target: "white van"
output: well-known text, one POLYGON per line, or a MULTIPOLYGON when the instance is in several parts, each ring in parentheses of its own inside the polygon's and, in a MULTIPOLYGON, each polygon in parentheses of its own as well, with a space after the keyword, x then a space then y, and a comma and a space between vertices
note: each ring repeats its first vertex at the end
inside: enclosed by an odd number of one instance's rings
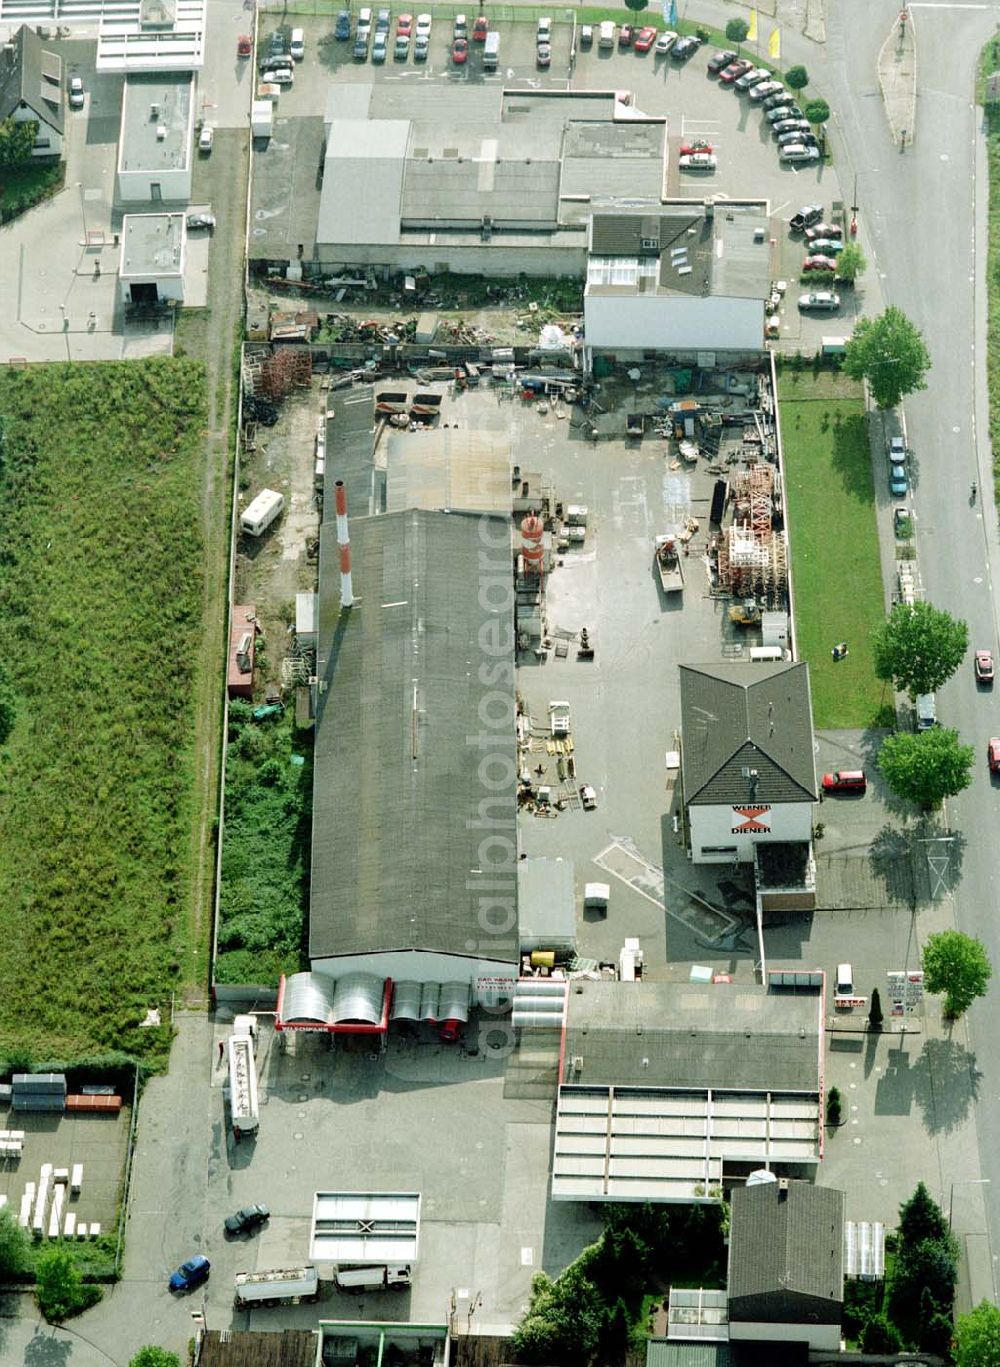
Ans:
POLYGON ((599 31, 599 47, 602 49, 613 49, 615 44, 616 32, 616 24, 612 21, 604 21, 600 24, 599 31))
POLYGON ((916 723, 916 730, 919 732, 931 729, 937 725, 936 704, 936 696, 932 693, 918 695, 915 701, 916 723))
POLYGON ((495 71, 498 66, 500 47, 500 33, 494 30, 487 34, 483 51, 483 70, 488 71, 495 71))
POLYGON ((853 996, 854 992, 852 965, 848 962, 838 964, 836 979, 836 996, 853 996))
POLYGON ((301 27, 292 29, 289 50, 291 57, 296 61, 301 61, 304 56, 305 47, 304 38, 304 31, 301 27))
POLYGON ((256 496, 242 513, 240 517, 241 530, 246 534, 255 537, 260 537, 282 512, 284 507, 284 496, 279 492, 265 488, 256 496))

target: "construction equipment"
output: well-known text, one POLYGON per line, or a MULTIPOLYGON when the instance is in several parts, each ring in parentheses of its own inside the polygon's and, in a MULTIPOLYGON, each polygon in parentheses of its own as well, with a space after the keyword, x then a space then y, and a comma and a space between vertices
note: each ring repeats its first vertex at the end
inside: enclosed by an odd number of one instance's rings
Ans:
POLYGON ((680 558, 678 538, 673 533, 657 535, 654 550, 654 561, 659 577, 661 588, 666 593, 682 591, 684 586, 682 563, 680 558))
POLYGON ((750 598, 730 607, 729 612, 729 621, 738 626, 756 626, 761 624, 761 607, 754 598, 750 598))

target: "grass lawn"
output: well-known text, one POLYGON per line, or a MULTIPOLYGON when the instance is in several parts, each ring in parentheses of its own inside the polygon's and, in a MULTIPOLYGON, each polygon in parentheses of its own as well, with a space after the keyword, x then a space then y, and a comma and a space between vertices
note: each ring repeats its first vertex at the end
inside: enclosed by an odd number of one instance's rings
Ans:
POLYGON ((780 379, 780 411, 785 460, 798 656, 809 662, 815 726, 826 729, 876 725, 880 706, 892 700, 873 671, 869 632, 885 615, 875 515, 873 480, 863 400, 857 387, 845 379, 785 372, 780 379), (834 643, 848 641, 849 658, 835 665, 830 655, 834 643))
POLYGON ((60 160, 38 160, 19 167, 6 168, 0 172, 0 219, 5 222, 56 192, 63 185, 65 176, 65 163, 60 160))
POLYGON ((139 363, 40 366, 0 372, 0 658, 12 678, 17 720, 0 760, 0 1057, 22 1049, 37 1061, 116 1049, 155 1059, 164 1055, 170 1028, 137 1029, 149 1006, 166 1007, 190 956, 186 902, 191 870, 192 696, 202 597, 202 543, 198 518, 204 418, 204 372, 193 360, 158 359, 139 363))

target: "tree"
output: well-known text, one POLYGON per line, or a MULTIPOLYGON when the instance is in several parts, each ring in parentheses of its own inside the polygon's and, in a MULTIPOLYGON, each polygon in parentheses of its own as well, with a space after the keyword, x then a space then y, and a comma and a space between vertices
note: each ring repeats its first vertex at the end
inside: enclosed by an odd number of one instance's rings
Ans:
POLYGON ((129 1367, 180 1367, 179 1357, 174 1353, 155 1346, 147 1346, 140 1349, 130 1360, 129 1367))
POLYGON ((595 1350, 606 1322, 606 1308, 598 1290, 580 1271, 571 1265, 555 1282, 542 1272, 532 1279, 530 1307, 512 1335, 512 1344, 518 1354, 529 1362, 556 1364, 586 1361, 595 1350))
POLYGON ((897 604, 886 620, 874 629, 872 636, 875 674, 882 680, 891 681, 897 690, 907 692, 912 702, 919 695, 935 692, 957 669, 968 649, 968 628, 966 623, 924 601, 911 605, 897 604))
POLYGON ((31 157, 39 125, 33 121, 19 121, 12 119, 0 120, 0 168, 11 168, 22 164, 31 157))
POLYGON ((879 1354, 899 1352, 903 1346, 901 1335, 895 1325, 886 1319, 882 1314, 865 1320, 859 1339, 859 1347, 863 1353, 879 1354))
POLYGON ((934 994, 945 993, 944 1010, 946 1015, 953 1018, 962 1015, 977 997, 985 995, 992 973, 992 968, 983 945, 979 940, 956 930, 949 930, 932 934, 925 944, 922 957, 925 990, 934 994))
POLYGON ((0 1211, 0 1277, 12 1277, 26 1270, 29 1263, 29 1238, 7 1207, 0 1211))
POLYGON ((948 1237, 948 1227, 943 1212, 930 1195, 924 1183, 920 1182, 909 1200, 901 1205, 899 1215, 899 1234, 902 1248, 912 1248, 927 1240, 940 1241, 948 1237))
POLYGON ((625 0, 626 6, 628 9, 634 12, 638 12, 644 10, 647 6, 646 0, 625 0))
POLYGON ((913 1247, 903 1246, 898 1257, 891 1286, 890 1313, 894 1323, 919 1327, 921 1320, 928 1321, 935 1312, 950 1313, 953 1304, 957 1277, 957 1247, 950 1236, 945 1240, 925 1240, 913 1247))
POLYGON ((878 759, 878 767, 889 786, 897 796, 926 810, 933 810, 946 798, 964 790, 970 783, 975 754, 973 746, 960 744, 957 731, 945 729, 932 729, 917 734, 903 733, 890 736, 883 742, 878 759))
POLYGON ((929 1288, 925 1287, 921 1294, 918 1321, 917 1345, 920 1351, 935 1354, 947 1360, 953 1335, 953 1306, 950 1304, 944 1309, 937 1305, 929 1288))
POLYGON ((845 243, 844 249, 837 258, 837 277, 842 280, 853 282, 866 271, 868 263, 860 247, 854 242, 845 243))
POLYGON ((6 667, 0 660, 0 746, 5 744, 14 726, 16 718, 16 704, 14 691, 9 679, 6 667))
POLYGON ((832 115, 829 106, 825 100, 817 98, 806 103, 803 110, 805 118, 813 125, 821 125, 826 123, 832 115))
POLYGON ((837 1086, 831 1086, 827 1094, 826 1107, 826 1123, 831 1126, 839 1126, 842 1119, 842 1104, 841 1095, 837 1086))
POLYGON ((725 32, 726 39, 739 49, 741 44, 746 40, 749 32, 749 25, 743 18, 737 17, 729 20, 726 25, 725 32))
POLYGON ((872 992, 868 1017, 869 1029, 874 1032, 880 1031, 882 1027, 884 1018, 880 1000, 879 990, 876 986, 872 992))
MULTIPOLYGON (((844 369, 853 378, 866 380, 875 403, 882 409, 894 407, 904 395, 926 388, 925 375, 932 363, 921 333, 897 307, 889 306, 879 317, 859 319, 846 346, 844 369)), ((807 107, 806 118, 811 117, 807 107)))
POLYGON ((1000 1367, 1000 1308, 984 1300, 968 1314, 957 1317, 955 1367, 1000 1367))
POLYGON ((58 1323, 90 1307, 101 1298, 101 1288, 95 1285, 84 1284, 81 1274, 69 1251, 56 1246, 41 1254, 38 1260, 36 1276, 36 1292, 39 1308, 49 1323, 58 1323))
POLYGON ((787 70, 784 77, 785 82, 788 87, 793 90, 798 91, 804 88, 809 82, 809 76, 806 68, 801 65, 794 65, 787 70))

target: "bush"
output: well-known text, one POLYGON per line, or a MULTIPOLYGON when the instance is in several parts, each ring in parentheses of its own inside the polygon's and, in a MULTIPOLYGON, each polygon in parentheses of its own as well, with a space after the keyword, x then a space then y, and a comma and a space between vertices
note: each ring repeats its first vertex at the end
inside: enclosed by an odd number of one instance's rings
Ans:
POLYGON ((59 1323, 91 1307, 101 1299, 102 1293, 100 1287, 84 1283, 70 1252, 56 1244, 38 1258, 36 1295, 40 1311, 49 1323, 59 1323))
POLYGON ((826 1105, 826 1123, 830 1126, 840 1126, 842 1119, 842 1101, 840 1091, 834 1086, 828 1090, 826 1105))
POLYGON ((862 1328, 859 1340, 859 1347, 863 1353, 898 1353, 903 1347, 903 1340, 896 1326, 884 1317, 880 1315, 866 1321, 862 1328))
POLYGON ((801 65, 794 65, 787 70, 784 79, 788 88, 794 91, 799 91, 805 87, 809 82, 809 76, 806 68, 801 65))

